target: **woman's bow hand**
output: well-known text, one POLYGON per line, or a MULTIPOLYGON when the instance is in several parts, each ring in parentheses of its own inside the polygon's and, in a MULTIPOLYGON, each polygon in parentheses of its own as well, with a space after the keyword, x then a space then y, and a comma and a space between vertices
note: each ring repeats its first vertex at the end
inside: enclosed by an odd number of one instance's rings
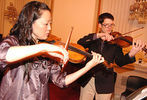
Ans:
POLYGON ((50 57, 56 60, 58 59, 59 60, 60 58, 60 63, 61 61, 64 65, 69 59, 69 55, 67 50, 61 46, 58 46, 50 44, 43 43, 43 45, 42 43, 44 50, 45 48, 45 54, 46 52, 49 56, 50 57))

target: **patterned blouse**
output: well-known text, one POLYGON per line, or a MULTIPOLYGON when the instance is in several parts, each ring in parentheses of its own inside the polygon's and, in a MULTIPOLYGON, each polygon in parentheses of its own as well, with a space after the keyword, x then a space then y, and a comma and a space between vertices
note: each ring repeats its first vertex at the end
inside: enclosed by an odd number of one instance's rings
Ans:
POLYGON ((11 64, 6 61, 6 56, 8 49, 12 46, 19 46, 19 43, 17 38, 13 36, 9 36, 9 37, 3 40, 0 44, 0 75, 1 79, 0 88, 0 100, 49 100, 49 92, 48 83, 49 79, 52 80, 53 83, 62 88, 65 87, 65 78, 66 74, 65 72, 61 72, 61 66, 56 62, 48 58, 42 57, 41 56, 28 59, 29 60, 22 61, 18 61, 14 63, 11 63, 11 64))

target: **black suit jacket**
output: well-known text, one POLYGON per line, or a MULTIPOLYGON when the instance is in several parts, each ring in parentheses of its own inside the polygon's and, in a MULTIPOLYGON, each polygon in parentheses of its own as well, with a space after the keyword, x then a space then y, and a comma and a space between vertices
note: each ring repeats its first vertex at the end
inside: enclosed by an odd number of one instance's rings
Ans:
MULTIPOLYGON (((105 42, 100 39, 101 38, 95 39, 95 33, 92 33, 88 35, 83 37, 84 38, 79 39, 77 43, 81 45, 85 48, 87 48, 90 50, 87 52, 91 53, 89 52, 93 51, 101 54, 108 63, 112 63, 114 62, 120 67, 127 64, 135 62, 135 57, 131 58, 126 54, 124 55, 121 47, 115 44, 111 44, 105 41, 105 42)), ((95 83, 96 89, 98 93, 112 93, 114 91, 114 87, 116 78, 116 74, 113 70, 113 68, 108 68, 103 64, 99 64, 96 66, 83 76, 79 79, 80 84, 83 86, 85 86, 93 75, 95 78, 95 83)), ((86 63, 90 60, 89 57, 85 63, 86 63)))

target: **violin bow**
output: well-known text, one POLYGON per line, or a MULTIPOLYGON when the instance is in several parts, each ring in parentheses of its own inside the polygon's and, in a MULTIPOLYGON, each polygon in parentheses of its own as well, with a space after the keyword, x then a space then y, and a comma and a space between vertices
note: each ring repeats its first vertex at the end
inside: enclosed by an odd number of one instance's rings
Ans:
POLYGON ((68 46, 70 41, 73 30, 73 27, 71 27, 71 32, 68 37, 64 48, 67 50, 68 50, 68 46))
MULTIPOLYGON (((68 37, 64 48, 67 50, 68 50, 68 48, 71 37, 73 31, 73 27, 71 27, 71 31, 68 37)), ((66 64, 63 64, 62 67, 62 71, 63 71, 66 64)))
POLYGON ((131 33, 139 30, 145 28, 143 27, 136 29, 125 33, 121 35, 131 34, 129 33, 131 33))

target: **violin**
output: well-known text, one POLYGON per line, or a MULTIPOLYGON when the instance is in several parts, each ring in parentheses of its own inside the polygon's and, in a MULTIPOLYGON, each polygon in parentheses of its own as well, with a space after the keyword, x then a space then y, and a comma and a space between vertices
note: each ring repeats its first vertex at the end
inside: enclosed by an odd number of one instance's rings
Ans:
POLYGON ((133 38, 130 36, 122 36, 122 34, 118 32, 113 32, 109 34, 112 35, 114 38, 115 39, 108 42, 111 44, 116 44, 123 48, 127 47, 131 45, 132 45, 133 38))
MULTIPOLYGON (((108 42, 111 44, 116 44, 123 48, 127 47, 131 45, 132 45, 133 41, 133 38, 130 36, 123 36, 121 33, 117 32, 113 32, 109 34, 112 35, 114 38, 115 39, 108 42)), ((141 49, 146 52, 144 53, 147 53, 146 45, 145 47, 141 49)))
MULTIPOLYGON (((85 61, 86 57, 89 57, 91 60, 93 57, 93 55, 92 54, 87 52, 87 50, 82 46, 78 44, 72 43, 71 42, 71 46, 70 44, 68 48, 69 56, 69 61, 73 63, 80 63, 84 61, 85 61)), ((112 68, 113 66, 113 64, 111 63, 109 64, 105 59, 103 63, 107 68, 112 68)))
MULTIPOLYGON (((84 61, 85 61, 85 60, 87 57, 91 59, 93 58, 93 56, 90 52, 89 54, 86 49, 82 46, 78 44, 74 43, 70 43, 69 45, 68 43, 68 48, 69 58, 69 62, 76 64, 81 63, 84 61)), ((50 41, 46 41, 44 40, 40 42, 44 42, 57 45, 61 45, 65 46, 65 43, 58 41, 53 41, 55 40, 50 41)), ((108 68, 114 67, 112 65, 108 64, 108 62, 104 60, 103 64, 108 68)))

